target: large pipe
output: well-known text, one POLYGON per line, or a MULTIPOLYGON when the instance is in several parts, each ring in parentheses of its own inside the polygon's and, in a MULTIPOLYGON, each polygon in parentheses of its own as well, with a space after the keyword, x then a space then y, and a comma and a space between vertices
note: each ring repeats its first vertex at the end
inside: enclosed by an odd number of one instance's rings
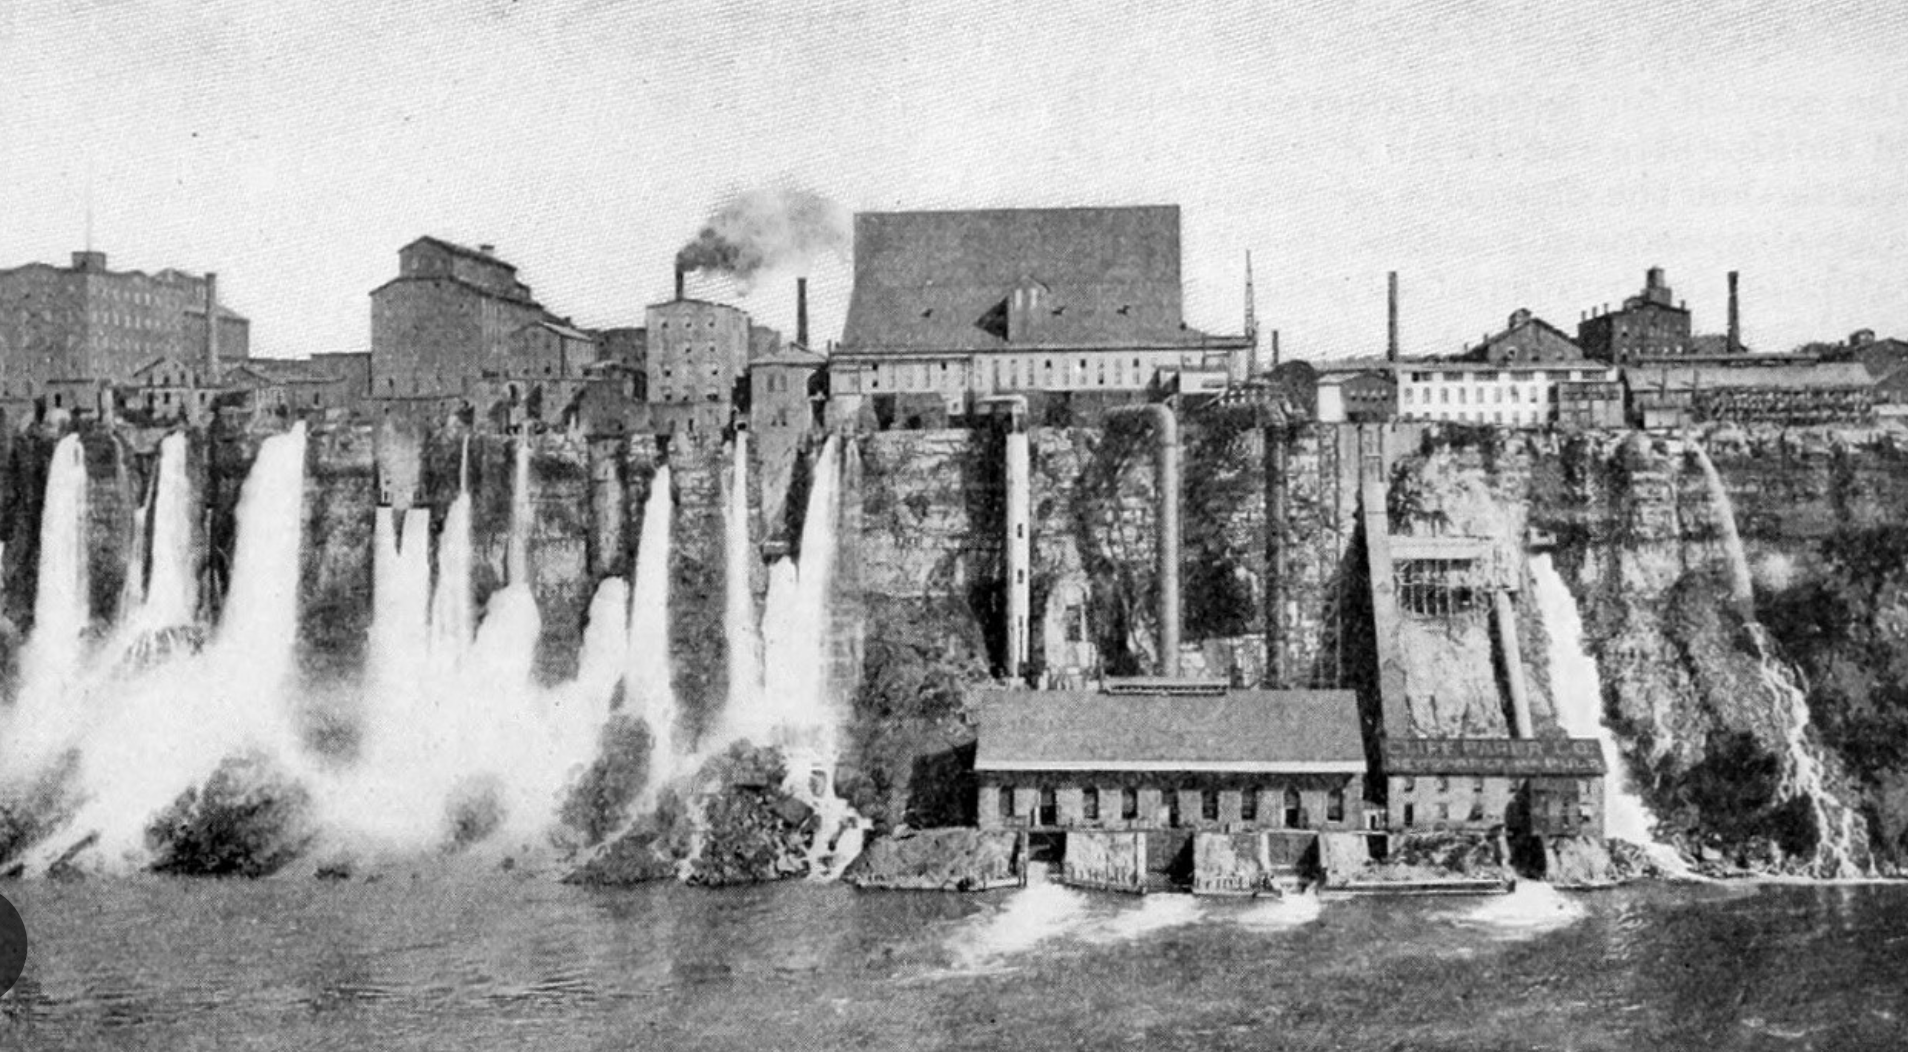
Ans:
POLYGON ((1534 735, 1514 611, 1508 588, 1493 589, 1493 605, 1505 664, 1513 715, 1513 736, 1520 739, 1531 739, 1534 735))
POLYGON ((1028 405, 1023 395, 988 397, 983 404, 1008 406, 1004 472, 1006 491, 1004 525, 1006 596, 1006 637, 1003 657, 1006 675, 1009 679, 1019 678, 1030 654, 1031 496, 1030 448, 1027 429, 1028 405))
POLYGON ((1121 407, 1114 412, 1143 412, 1153 416, 1156 440, 1156 481, 1158 518, 1157 539, 1158 617, 1160 675, 1173 679, 1179 675, 1180 623, 1180 490, 1179 439, 1177 421, 1170 407, 1161 402, 1141 406, 1121 407))

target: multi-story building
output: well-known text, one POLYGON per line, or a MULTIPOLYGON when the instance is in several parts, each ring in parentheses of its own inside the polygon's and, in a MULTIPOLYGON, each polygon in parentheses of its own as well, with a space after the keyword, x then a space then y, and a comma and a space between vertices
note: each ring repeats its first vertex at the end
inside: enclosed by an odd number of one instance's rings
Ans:
POLYGON ((1621 310, 1596 310, 1580 321, 1577 342, 1585 356, 1598 361, 1623 364, 1640 359, 1683 355, 1693 352, 1691 316, 1685 305, 1674 300, 1671 288, 1665 282, 1662 267, 1652 267, 1647 270, 1645 287, 1640 293, 1625 300, 1621 310))
POLYGON ((204 380, 219 373, 222 363, 249 357, 249 321, 218 304, 216 275, 194 276, 171 268, 154 273, 109 270, 105 252, 73 252, 70 268, 35 263, 0 271, 0 400, 16 404, 43 403, 48 409, 63 410, 79 388, 132 384, 141 370, 160 359, 170 359, 204 380), (207 331, 208 303, 219 322, 207 331))
POLYGON ((718 431, 730 424, 736 401, 738 382, 746 376, 755 329, 748 314, 736 307, 682 296, 681 273, 678 273, 677 298, 646 307, 645 359, 643 369, 652 423, 659 433, 718 431))
MULTIPOLYGON (((1210 335, 1189 327, 1182 313, 1179 210, 1176 206, 1028 209, 858 214, 855 225, 855 280, 842 340, 830 356, 831 397, 847 406, 914 396, 937 397, 948 416, 966 416, 982 398, 1006 393, 1038 397, 1062 393, 1134 398, 1147 391, 1161 371, 1197 371, 1238 359, 1233 372, 1241 375, 1254 346, 1249 336, 1210 335)), ((877 418, 896 415, 891 407, 874 409, 877 418)))
POLYGON ((1617 383, 1617 371, 1606 363, 1581 359, 1555 359, 1501 364, 1486 361, 1432 360, 1405 361, 1398 364, 1398 416, 1402 419, 1451 421, 1522 427, 1543 426, 1557 421, 1558 392, 1561 385, 1590 383, 1608 385, 1617 383))
POLYGON ((516 267, 496 257, 492 245, 473 249, 425 236, 400 249, 400 274, 372 292, 371 397, 383 400, 436 402, 456 398, 529 407, 552 419, 582 387, 585 367, 598 358, 595 338, 546 310, 517 276, 516 267))

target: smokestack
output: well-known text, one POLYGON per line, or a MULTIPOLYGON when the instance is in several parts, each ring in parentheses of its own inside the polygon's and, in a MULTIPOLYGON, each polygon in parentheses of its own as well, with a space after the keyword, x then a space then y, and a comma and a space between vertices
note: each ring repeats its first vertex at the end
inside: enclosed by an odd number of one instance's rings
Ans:
POLYGON ((1271 364, 1276 369, 1280 363, 1280 338, 1278 328, 1271 331, 1271 340, 1270 344, 1271 356, 1271 364))
POLYGON ((1388 329, 1387 360, 1395 362, 1399 356, 1398 323, 1398 276, 1396 270, 1388 273, 1388 329))
POLYGON ((807 285, 807 279, 803 277, 797 277, 797 290, 796 343, 806 349, 809 343, 807 285))
POLYGON ((1740 338, 1738 295, 1738 272, 1733 270, 1728 273, 1728 320, 1727 351, 1732 354, 1739 353, 1742 349, 1740 338))
POLYGON ((675 269, 674 273, 675 293, 675 299, 679 301, 685 298, 685 271, 679 263, 675 269))
POLYGON ((219 336, 219 314, 217 288, 217 274, 208 271, 204 279, 205 295, 206 334, 205 347, 206 366, 213 379, 207 382, 216 383, 219 366, 218 340, 219 336))

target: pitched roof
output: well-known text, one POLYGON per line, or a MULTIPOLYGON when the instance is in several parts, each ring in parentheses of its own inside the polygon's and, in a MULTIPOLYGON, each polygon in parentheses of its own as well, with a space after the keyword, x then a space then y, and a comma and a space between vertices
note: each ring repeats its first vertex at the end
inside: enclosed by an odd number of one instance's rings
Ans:
POLYGON ((322 383, 335 382, 341 378, 319 364, 306 359, 285 359, 249 358, 227 370, 225 381, 228 385, 234 383, 241 374, 249 373, 267 384, 289 383, 322 383))
POLYGON ((1178 206, 919 212, 859 213, 855 220, 855 280, 841 344, 846 348, 909 351, 985 350, 1013 346, 1175 345, 1200 342, 1204 335, 1183 326, 1178 206), (1037 284, 1042 294, 1031 339, 1003 339, 1006 304, 1013 290, 1037 284))
POLYGON ((982 703, 976 770, 1122 770, 1284 772, 1362 772, 1366 766, 1355 696, 1351 691, 1287 691, 1241 690, 1218 695, 1172 696, 1152 694, 1122 695, 1082 692, 1010 692, 982 703))
POLYGON ((513 265, 497 257, 478 250, 429 235, 424 235, 403 247, 407 249, 419 244, 429 244, 442 249, 452 254, 462 256, 514 272, 518 269, 513 265))

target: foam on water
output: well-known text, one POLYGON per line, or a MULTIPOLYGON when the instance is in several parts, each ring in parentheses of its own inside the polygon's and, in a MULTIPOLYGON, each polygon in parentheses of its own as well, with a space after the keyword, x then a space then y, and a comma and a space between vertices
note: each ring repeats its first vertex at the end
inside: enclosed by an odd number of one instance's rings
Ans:
POLYGON ((1455 922, 1472 927, 1486 929, 1501 937, 1512 938, 1530 937, 1567 927, 1582 919, 1586 911, 1580 902, 1559 892, 1548 884, 1540 881, 1523 880, 1508 894, 1492 896, 1470 910, 1453 916, 1455 922))
POLYGON ((1317 895, 1309 892, 1289 894, 1281 898, 1260 900, 1235 915, 1235 922, 1247 928, 1276 930, 1297 927, 1318 920, 1322 915, 1322 905, 1317 895))
POLYGON ((1198 922, 1203 918, 1203 903, 1194 896, 1182 894, 1157 894, 1139 897, 1135 905, 1122 898, 1119 910, 1081 934, 1086 941, 1103 944, 1138 940, 1160 931, 1198 922))

